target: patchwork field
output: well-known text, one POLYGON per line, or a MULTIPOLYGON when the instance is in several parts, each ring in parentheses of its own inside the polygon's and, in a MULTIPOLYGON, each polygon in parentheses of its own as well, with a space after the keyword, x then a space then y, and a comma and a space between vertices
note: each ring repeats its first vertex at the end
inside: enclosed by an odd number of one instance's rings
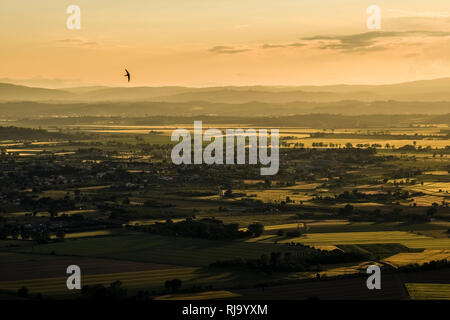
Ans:
MULTIPOLYGON (((366 287, 366 267, 371 264, 398 267, 450 258, 449 209, 444 201, 450 201, 449 156, 447 149, 422 150, 411 148, 406 152, 394 149, 407 144, 412 145, 414 140, 399 136, 390 138, 388 133, 369 134, 370 130, 412 135, 419 133, 415 145, 439 147, 450 145, 450 140, 421 139, 425 132, 449 138, 438 128, 390 128, 358 129, 285 128, 280 131, 282 146, 279 175, 262 178, 254 167, 170 166, 171 133, 178 125, 160 127, 98 125, 72 130, 88 132, 81 141, 77 139, 54 145, 20 144, 14 152, 31 156, 5 158, 3 180, 14 187, 14 193, 6 188, 0 197, 2 203, 0 225, 5 221, 0 250, 0 262, 0 289, 15 292, 25 286, 32 293, 42 292, 46 296, 56 297, 67 294, 65 269, 74 263, 82 268, 82 285, 101 284, 106 285, 119 280, 130 293, 144 288, 163 300, 190 299, 194 300, 215 299, 409 299, 423 299, 447 297, 448 289, 442 283, 450 279, 444 270, 431 270, 434 276, 424 277, 428 270, 401 275, 385 270, 382 292, 369 292, 366 287), (237 223, 242 231, 255 222, 264 224, 264 233, 258 237, 221 241, 205 240, 201 230, 190 234, 198 238, 168 237, 143 233, 141 226, 169 220, 175 223, 194 216, 197 221, 213 217, 226 223, 237 223), (300 243, 324 250, 363 253, 352 262, 344 258, 332 264, 317 265, 314 260, 305 268, 291 265, 285 254, 283 263, 293 268, 276 268, 276 263, 238 265, 209 269, 208 265, 219 260, 254 259, 276 252, 298 252, 311 250, 291 243, 300 243), (175 278, 182 280, 182 290, 205 291, 200 293, 167 294, 164 283, 175 278), (31 226, 36 237, 42 225, 48 227, 50 239, 20 240, 31 226), (67 232, 63 242, 54 236, 58 230, 67 232), (376 153, 359 145, 378 144, 376 153), (58 208, 57 217, 49 217, 51 208, 58 208), (351 213, 340 209, 348 204, 354 207, 351 213), (429 207, 437 202, 436 213, 428 213, 429 207), (218 188, 228 193, 220 198, 218 188), (303 142, 294 148, 289 142, 303 142), (337 149, 329 151, 331 141, 337 149), (28 179, 39 173, 39 179, 28 179), (344 147, 351 142, 354 148, 344 147), (424 193, 411 196, 411 192, 424 193), (119 228, 128 225, 136 228, 119 228)), ((237 126, 224 124, 223 128, 237 126)))
MULTIPOLYGON (((65 272, 67 266, 74 264, 79 265, 82 271, 82 286, 99 284, 108 285, 115 281, 121 281, 123 286, 132 291, 140 289, 163 291, 165 281, 176 278, 182 280, 184 288, 188 288, 192 286, 218 287, 240 283, 254 283, 259 280, 258 275, 242 272, 234 272, 197 267, 187 267, 120 260, 105 259, 82 257, 73 257, 35 254, 9 253, 1 252, 0 258, 12 262, 7 265, 0 265, 0 290, 15 292, 24 286, 32 293, 42 293, 49 296, 57 295, 76 294, 80 292, 68 291, 66 285, 67 276, 65 272)), ((268 275, 267 279, 278 279, 268 275)))
POLYGON ((421 264, 429 262, 435 260, 441 260, 445 259, 450 260, 450 250, 428 250, 428 249, 421 252, 399 253, 383 260, 385 262, 390 264, 395 267, 399 267, 411 264, 421 264))
POLYGON ((398 231, 385 231, 383 232, 356 232, 334 233, 315 233, 307 234, 301 237, 282 240, 280 243, 287 243, 296 242, 308 245, 329 245, 350 244, 399 243, 409 248, 424 249, 446 249, 450 248, 450 239, 448 238, 437 239, 408 232, 398 231))
POLYGON ((450 284, 421 283, 406 283, 405 285, 412 300, 450 300, 450 284))
MULTIPOLYGON (((198 239, 166 237, 142 234, 143 235, 122 236, 72 240, 61 243, 44 244, 34 248, 34 253, 54 253, 58 255, 68 255, 119 259, 126 260, 190 266, 203 266, 219 260, 233 259, 237 257, 248 258, 255 258, 260 257, 263 253, 269 254, 273 251, 291 250, 284 246, 278 246, 272 243, 249 243, 237 241, 226 242, 224 241, 214 241, 198 239)), ((29 248, 15 249, 25 252, 29 252, 33 249, 29 248)))
POLYGON ((450 224, 444 221, 437 221, 430 223, 422 223, 416 224, 396 222, 385 222, 381 223, 369 222, 350 222, 346 220, 323 220, 325 221, 311 222, 307 222, 308 229, 308 233, 334 233, 357 232, 393 231, 405 231, 428 230, 445 230, 450 227, 450 224))
POLYGON ((449 196, 448 192, 450 192, 450 182, 424 182, 424 184, 422 185, 417 185, 405 188, 413 191, 422 192, 428 195, 435 196, 449 196))
POLYGON ((37 254, 6 252, 0 252, 0 260, 4 261, 8 261, 8 264, 0 263, 0 281, 17 280, 30 280, 42 278, 56 278, 66 276, 66 272, 67 266, 74 264, 79 265, 82 270, 82 275, 95 275, 105 273, 114 273, 138 271, 151 271, 165 269, 180 268, 173 265, 148 263, 144 262, 137 262, 112 259, 105 259, 85 257, 59 256, 44 254, 37 254))

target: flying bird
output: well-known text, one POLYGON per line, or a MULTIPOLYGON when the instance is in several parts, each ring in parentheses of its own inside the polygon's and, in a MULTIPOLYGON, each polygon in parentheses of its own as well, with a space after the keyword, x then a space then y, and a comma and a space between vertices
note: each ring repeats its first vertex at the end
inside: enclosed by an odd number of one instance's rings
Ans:
POLYGON ((128 78, 128 82, 130 82, 130 74, 128 70, 126 69, 125 68, 126 74, 124 76, 128 78))

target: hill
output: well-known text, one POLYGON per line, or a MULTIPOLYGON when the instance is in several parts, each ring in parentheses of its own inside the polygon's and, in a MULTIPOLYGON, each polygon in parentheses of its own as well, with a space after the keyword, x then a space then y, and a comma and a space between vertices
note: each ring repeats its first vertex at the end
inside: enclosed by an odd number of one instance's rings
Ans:
POLYGON ((363 115, 374 115, 378 114, 393 115, 406 115, 417 114, 440 115, 450 113, 450 102, 409 102, 387 101, 366 102, 356 101, 325 102, 321 103, 311 102, 298 102, 279 104, 256 102, 237 104, 215 103, 200 101, 172 103, 173 102, 125 102, 66 103, 62 104, 38 102, 10 102, 0 103, 0 119, 18 119, 48 117, 83 117, 87 116, 116 117, 139 117, 162 116, 187 117, 202 116, 237 117, 276 117, 319 113, 324 114, 363 115))

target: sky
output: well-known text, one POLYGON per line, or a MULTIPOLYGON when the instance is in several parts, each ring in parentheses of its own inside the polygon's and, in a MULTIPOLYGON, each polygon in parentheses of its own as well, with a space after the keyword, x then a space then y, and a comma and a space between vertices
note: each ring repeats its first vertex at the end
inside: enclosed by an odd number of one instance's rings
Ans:
POLYGON ((14 82, 51 87, 59 87, 91 85, 130 86, 154 86, 177 85, 197 87, 231 85, 282 85, 373 84, 394 83, 450 76, 450 0, 185 0, 132 0, 122 1, 100 0, 38 0, 0 0, 0 82, 14 82), (65 12, 69 5, 78 5, 81 10, 81 30, 69 30, 65 24, 70 15, 65 12), (381 30, 369 30, 365 24, 370 15, 365 11, 371 4, 381 7, 381 30), (124 75, 124 67, 132 73, 132 81, 128 84, 124 75))

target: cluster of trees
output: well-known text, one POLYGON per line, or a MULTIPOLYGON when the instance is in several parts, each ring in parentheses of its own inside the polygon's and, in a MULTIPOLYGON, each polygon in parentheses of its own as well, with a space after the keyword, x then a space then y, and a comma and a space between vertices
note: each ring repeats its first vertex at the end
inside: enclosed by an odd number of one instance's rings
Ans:
POLYGON ((182 281, 179 279, 174 279, 170 280, 167 280, 165 283, 165 287, 170 293, 174 293, 178 292, 182 285, 182 281))
POLYGON ((59 214, 57 212, 75 210, 75 201, 70 199, 70 197, 66 197, 63 199, 53 199, 49 197, 43 197, 37 200, 32 199, 28 197, 20 199, 20 204, 25 207, 26 211, 32 211, 34 216, 40 211, 48 211, 51 217, 55 217, 59 214))
MULTIPOLYGON (((41 226, 31 228, 27 228, 23 226, 4 225, 0 229, 0 239, 4 240, 9 238, 14 239, 19 239, 19 237, 23 240, 31 240, 35 241, 40 244, 47 243, 51 240, 51 236, 50 232, 47 227, 43 225, 41 226)), ((56 232, 56 241, 63 241, 66 235, 65 231, 61 229, 56 232)))
POLYGON ((111 283, 109 287, 105 287, 105 286, 101 284, 93 285, 87 285, 82 287, 81 292, 83 298, 91 300, 122 300, 127 298, 127 293, 126 289, 122 287, 122 283, 120 281, 116 281, 111 283))
POLYGON ((294 254, 288 251, 283 253, 279 252, 272 252, 270 256, 264 255, 257 259, 245 259, 239 258, 231 260, 217 261, 209 265, 212 267, 220 267, 256 270, 270 273, 273 272, 302 272, 320 269, 320 265, 325 264, 345 263, 362 261, 368 258, 368 257, 358 252, 345 252, 337 249, 332 251, 320 250, 313 249, 302 245, 302 254, 294 254))
MULTIPOLYGON (((148 291, 138 291, 136 295, 132 296, 129 295, 126 289, 122 287, 122 281, 114 281, 107 287, 101 284, 93 285, 89 285, 83 286, 81 290, 81 294, 83 299, 94 300, 121 300, 130 299, 139 300, 151 298, 151 296, 148 291)), ((174 279, 165 281, 164 285, 166 289, 169 293, 177 293, 180 289, 182 285, 182 281, 176 278, 174 279)))
POLYGON ((421 146, 416 147, 416 143, 414 140, 414 145, 406 145, 398 148, 394 151, 405 152, 418 152, 429 153, 433 152, 433 157, 436 157, 439 152, 440 157, 443 157, 444 154, 448 154, 450 150, 450 146, 445 146, 445 148, 441 148, 437 147, 434 149, 430 146, 423 147, 421 146), (438 153, 437 153, 433 151, 438 151, 438 153))
POLYGON ((8 127, 0 127, 0 140, 10 140, 12 136, 16 140, 36 140, 57 139, 67 139, 68 135, 58 132, 50 132, 46 130, 40 129, 23 128, 19 127, 10 126, 8 127))
POLYGON ((436 214, 438 211, 436 204, 430 207, 422 214, 412 214, 404 211, 402 207, 398 206, 393 207, 392 209, 384 210, 383 211, 379 209, 370 210, 354 209, 353 205, 348 204, 344 207, 339 209, 338 212, 340 215, 345 216, 352 221, 377 221, 381 222, 392 221, 403 221, 413 223, 422 223, 429 222, 432 216, 436 214))
MULTIPOLYGON (((239 231, 239 224, 225 224, 220 220, 212 218, 207 218, 196 220, 190 216, 184 221, 176 222, 176 223, 169 219, 164 223, 156 223, 152 225, 144 226, 135 226, 133 228, 151 233, 169 236, 178 236, 199 238, 215 240, 236 239, 246 237, 253 235, 252 231, 239 231)), ((259 226, 254 226, 250 229, 259 234, 260 229, 259 226)))
POLYGON ((414 196, 418 196, 422 194, 416 193, 409 193, 408 191, 404 191, 398 190, 393 192, 389 190, 385 193, 369 194, 360 192, 356 189, 351 192, 346 191, 340 194, 333 197, 327 196, 325 197, 317 196, 312 199, 317 202, 326 203, 332 203, 359 202, 390 202, 400 200, 405 200, 410 198, 414 196))

